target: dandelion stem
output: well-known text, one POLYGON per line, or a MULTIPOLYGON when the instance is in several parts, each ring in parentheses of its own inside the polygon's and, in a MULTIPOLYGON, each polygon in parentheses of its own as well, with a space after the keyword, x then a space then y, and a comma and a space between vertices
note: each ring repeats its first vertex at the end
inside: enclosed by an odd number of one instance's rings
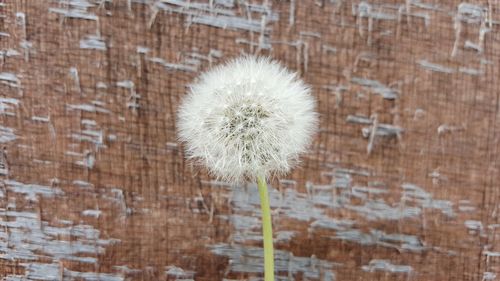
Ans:
POLYGON ((258 185, 261 203, 262 217, 263 240, 264 246, 264 257, 265 281, 274 281, 274 266, 273 243, 272 224, 270 210, 270 206, 267 185, 265 179, 259 176, 257 180, 258 181, 258 185))

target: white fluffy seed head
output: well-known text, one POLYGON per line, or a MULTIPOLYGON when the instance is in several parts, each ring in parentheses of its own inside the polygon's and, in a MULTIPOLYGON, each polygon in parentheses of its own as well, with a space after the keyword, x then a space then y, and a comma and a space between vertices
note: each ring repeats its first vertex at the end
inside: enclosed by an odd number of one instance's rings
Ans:
POLYGON ((252 56, 245 56, 233 60, 224 65, 216 67, 200 76, 198 80, 191 86, 178 111, 177 127, 180 140, 185 142, 188 156, 197 160, 207 167, 212 174, 219 178, 229 182, 255 181, 258 176, 266 178, 274 174, 282 174, 288 172, 298 161, 299 154, 306 150, 317 127, 318 117, 315 108, 316 100, 310 95, 310 90, 297 76, 278 63, 267 58, 260 58, 252 56))

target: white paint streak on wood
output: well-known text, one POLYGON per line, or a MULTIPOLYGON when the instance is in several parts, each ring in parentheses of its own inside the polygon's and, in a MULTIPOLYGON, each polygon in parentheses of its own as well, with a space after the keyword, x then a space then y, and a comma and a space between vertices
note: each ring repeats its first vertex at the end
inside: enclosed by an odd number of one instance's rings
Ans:
POLYGON ((13 141, 16 139, 17 139, 17 135, 14 134, 14 129, 0 125, 0 143, 5 143, 13 141))
POLYGON ((4 115, 15 116, 15 111, 11 111, 14 109, 15 106, 17 108, 19 104, 20 103, 18 99, 12 98, 6 98, 0 97, 0 115, 4 115))
POLYGON ((396 265, 387 260, 378 259, 374 259, 370 261, 368 265, 361 266, 364 271, 373 272, 380 271, 392 273, 403 273, 410 274, 413 272, 413 268, 411 266, 405 265, 396 265))
POLYGON ((58 0, 58 7, 49 8, 49 12, 62 15, 65 18, 70 18, 87 20, 96 21, 98 20, 98 16, 88 11, 89 8, 95 7, 95 5, 86 0, 58 0))
POLYGON ((68 111, 69 110, 77 110, 95 113, 95 112, 100 113, 110 114, 111 112, 108 110, 99 106, 92 104, 67 104, 68 111))
POLYGON ((195 72, 199 69, 195 66, 185 64, 173 63, 168 62, 163 59, 155 57, 151 58, 148 59, 148 60, 154 63, 155 63, 159 64, 163 66, 167 69, 172 70, 176 70, 190 72, 195 72))
POLYGON ((5 180, 2 182, 6 185, 7 189, 13 192, 25 195, 26 199, 33 201, 38 201, 37 197, 40 195, 46 197, 52 197, 64 194, 63 191, 57 188, 54 188, 37 184, 25 184, 12 180, 5 180))
POLYGON ((107 49, 106 44, 103 38, 102 38, 98 35, 88 35, 81 39, 80 42, 80 48, 82 49, 86 49, 104 51, 107 49))
POLYGON ((18 88, 20 88, 20 81, 17 75, 13 73, 7 72, 1 72, 0 75, 0 83, 5 84, 11 87, 18 88))
POLYGON ((456 72, 455 69, 449 67, 434 63, 432 63, 426 60, 421 60, 417 62, 419 65, 428 70, 435 72, 439 72, 444 73, 451 74, 456 72))
POLYGON ((167 276, 168 277, 173 277, 177 279, 175 280, 187 280, 185 281, 193 280, 195 272, 187 270, 185 270, 179 267, 171 265, 172 266, 168 266, 164 269, 166 269, 165 273, 167 276))
POLYGON ((294 25, 295 21, 295 16, 296 4, 296 0, 290 0, 289 17, 289 25, 290 27, 294 25))
POLYGON ((376 80, 367 79, 367 78, 356 77, 352 77, 351 80, 352 83, 357 84, 372 91, 373 93, 381 95, 382 97, 386 99, 393 100, 397 98, 400 94, 398 90, 393 89, 389 86, 387 86, 376 80))
MULTIPOLYGON (((286 272, 289 276, 276 276, 277 281, 293 280, 294 275, 301 273, 303 277, 309 280, 311 279, 323 281, 335 281, 334 267, 339 267, 343 264, 331 262, 313 257, 296 257, 290 252, 276 249, 274 253, 276 262, 275 267, 276 272, 286 272)), ((259 273, 263 272, 263 249, 258 247, 246 246, 235 244, 236 245, 222 244, 209 245, 210 250, 216 255, 228 257, 232 261, 229 266, 231 272, 238 273, 259 273)))
MULTIPOLYGON (((78 224, 68 220, 62 220, 51 222, 44 221, 36 211, 20 209, 14 204, 10 204, 8 209, 0 209, 0 248, 2 259, 24 260, 18 265, 25 269, 25 273, 21 275, 6 275, 7 280, 59 280, 62 271, 64 278, 78 278, 88 281, 96 280, 115 281, 123 281, 123 276, 111 273, 101 273, 72 271, 61 267, 60 261, 65 260, 88 264, 90 265, 97 264, 97 256, 103 254, 106 247, 112 244, 119 243, 117 239, 100 239, 100 231, 89 225, 78 224)), ((57 200, 64 198, 65 193, 60 187, 46 186, 38 184, 28 184, 13 180, 2 180, 2 184, 6 186, 10 196, 20 195, 31 201, 32 205, 38 206, 40 197, 50 198, 57 200)))
MULTIPOLYGON (((385 195, 390 192, 384 184, 376 183, 369 186, 352 186, 352 174, 368 177, 373 176, 370 172, 338 168, 335 173, 324 173, 336 178, 328 185, 320 185, 308 184, 308 194, 303 194, 296 191, 295 186, 279 191, 270 187, 270 201, 274 219, 279 220, 281 216, 309 224, 309 232, 314 232, 321 229, 335 231, 330 239, 338 239, 366 245, 377 245, 390 248, 417 253, 432 249, 431 245, 426 245, 417 236, 398 233, 388 233, 373 228, 367 232, 357 229, 357 222, 353 220, 339 219, 330 217, 328 210, 340 208, 360 215, 369 220, 380 221, 388 220, 393 221, 408 219, 418 219, 426 209, 437 209, 447 216, 454 216, 452 202, 433 199, 432 195, 416 185, 406 183, 401 186, 401 197, 399 202, 388 203, 384 201, 385 195)), ((219 217, 230 220, 235 228, 233 238, 234 243, 243 244, 252 241, 260 241, 259 214, 258 206, 260 202, 254 185, 248 185, 244 187, 225 187, 233 191, 230 201, 234 211, 233 215, 219 217)), ((396 266, 391 268, 395 270, 404 269, 396 266)), ((294 233, 289 233, 292 237, 293 240, 294 233)), ((220 252, 223 256, 229 254, 220 252)), ((388 270, 392 270, 387 263, 388 270)), ((374 268, 378 265, 372 264, 374 268)))

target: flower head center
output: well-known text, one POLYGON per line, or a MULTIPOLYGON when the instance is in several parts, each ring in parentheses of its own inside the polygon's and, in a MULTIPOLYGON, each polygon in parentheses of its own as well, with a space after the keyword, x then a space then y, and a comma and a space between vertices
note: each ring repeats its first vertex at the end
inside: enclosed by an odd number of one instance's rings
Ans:
POLYGON ((232 140, 239 140, 239 142, 251 142, 260 134, 262 127, 262 123, 270 114, 264 107, 257 102, 249 100, 243 100, 227 107, 224 111, 224 123, 223 125, 225 129, 226 137, 232 140))

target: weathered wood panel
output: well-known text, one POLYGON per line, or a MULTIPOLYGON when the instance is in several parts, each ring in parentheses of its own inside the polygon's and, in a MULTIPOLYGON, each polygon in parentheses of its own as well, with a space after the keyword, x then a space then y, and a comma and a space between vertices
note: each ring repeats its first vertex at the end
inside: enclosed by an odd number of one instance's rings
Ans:
POLYGON ((495 1, 383 0, 379 1, 335 0, 245 1, 225 0, 195 1, 173 0, 3 0, 0 7, 0 275, 6 280, 258 280, 262 269, 259 202, 255 185, 231 186, 208 177, 203 169, 186 162, 175 132, 175 112, 188 84, 204 69, 244 52, 273 56, 300 73, 313 88, 321 115, 321 128, 301 167, 285 178, 273 179, 271 192, 279 274, 281 280, 496 280, 500 278, 499 207, 499 101, 500 5, 495 1))

